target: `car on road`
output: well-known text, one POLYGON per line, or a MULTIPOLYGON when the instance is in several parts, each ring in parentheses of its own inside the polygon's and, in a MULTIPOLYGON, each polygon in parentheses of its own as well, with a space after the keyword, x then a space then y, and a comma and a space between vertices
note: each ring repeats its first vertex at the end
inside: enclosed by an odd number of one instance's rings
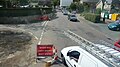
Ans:
POLYGON ((66 11, 63 11, 63 15, 68 15, 68 11, 64 10, 66 11))
POLYGON ((73 14, 74 14, 78 13, 75 11, 70 12, 73 14))
POLYGON ((108 24, 108 28, 111 30, 116 31, 120 31, 120 23, 113 22, 113 23, 108 24))
POLYGON ((79 47, 81 46, 71 46, 69 47, 63 48, 61 51, 61 56, 63 64, 67 67, 108 67, 108 66, 92 55, 86 51, 81 48, 79 47))
POLYGON ((4 6, 0 5, 0 9, 1 8, 4 6))
POLYGON ((68 16, 68 20, 73 21, 77 21, 77 18, 75 14, 69 14, 68 16))
POLYGON ((21 5, 20 8, 29 8, 30 5, 21 5))
POLYGON ((115 42, 114 45, 116 50, 120 51, 120 40, 119 40, 115 42))

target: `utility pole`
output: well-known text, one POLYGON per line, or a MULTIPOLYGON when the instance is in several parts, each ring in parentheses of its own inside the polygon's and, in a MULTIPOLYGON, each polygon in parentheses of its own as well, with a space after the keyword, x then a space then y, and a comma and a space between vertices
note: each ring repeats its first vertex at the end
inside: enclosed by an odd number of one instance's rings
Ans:
MULTIPOLYGON (((102 12, 104 9, 105 1, 107 0, 102 0, 103 5, 102 6, 102 12)), ((105 22, 105 11, 104 13, 103 22, 105 22)))
POLYGON ((104 9, 105 1, 107 0, 102 0, 103 5, 102 6, 102 12, 104 9))

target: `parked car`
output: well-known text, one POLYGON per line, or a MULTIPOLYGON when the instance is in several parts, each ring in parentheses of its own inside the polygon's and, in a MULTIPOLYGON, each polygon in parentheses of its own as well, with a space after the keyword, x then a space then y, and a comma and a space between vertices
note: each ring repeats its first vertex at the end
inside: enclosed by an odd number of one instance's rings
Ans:
POLYGON ((69 14, 68 16, 68 20, 73 21, 77 21, 77 18, 75 14, 69 14))
POLYGON ((77 12, 76 11, 72 11, 72 14, 76 14, 77 12))
POLYGON ((120 40, 119 40, 115 42, 114 45, 116 50, 120 51, 120 40))
POLYGON ((120 23, 119 23, 113 22, 115 23, 110 23, 108 26, 109 29, 115 31, 120 31, 120 23))
POLYGON ((0 5, 0 9, 1 8, 4 6, 0 5))
POLYGON ((92 55, 86 51, 81 48, 79 47, 81 46, 71 46, 69 47, 63 48, 61 51, 61 56, 63 64, 68 67, 108 67, 108 66, 92 55))
POLYGON ((21 5, 20 8, 29 8, 31 6, 27 5, 21 5))

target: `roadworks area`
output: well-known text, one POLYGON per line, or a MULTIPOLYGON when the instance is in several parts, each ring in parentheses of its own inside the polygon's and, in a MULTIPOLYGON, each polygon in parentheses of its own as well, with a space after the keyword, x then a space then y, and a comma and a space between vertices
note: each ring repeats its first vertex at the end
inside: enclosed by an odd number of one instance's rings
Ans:
POLYGON ((27 67, 31 64, 32 60, 30 50, 30 46, 32 43, 33 38, 31 34, 30 36, 30 34, 20 30, 7 28, 0 28, 0 67, 27 67))

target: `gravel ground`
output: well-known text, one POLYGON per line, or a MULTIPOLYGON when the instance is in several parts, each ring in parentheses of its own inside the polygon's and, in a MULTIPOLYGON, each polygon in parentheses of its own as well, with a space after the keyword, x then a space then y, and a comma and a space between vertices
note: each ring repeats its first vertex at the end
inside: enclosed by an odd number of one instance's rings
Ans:
MULTIPOLYGON (((15 55, 16 55, 16 52, 18 56, 19 57, 14 56, 16 57, 14 58, 18 58, 13 60, 11 58, 11 62, 12 62, 16 63, 14 61, 21 59, 19 60, 21 60, 22 57, 27 57, 25 55, 27 54, 23 53, 22 52, 22 51, 25 52, 27 51, 29 46, 31 43, 32 37, 28 34, 18 30, 14 30, 5 28, 6 29, 2 28, 4 29, 0 29, 0 67, 2 64, 2 67, 6 67, 4 66, 7 65, 8 61, 10 63, 8 60, 8 58, 9 58, 15 55), (19 54, 23 54, 23 56, 18 55, 19 54)), ((21 62, 21 61, 17 61, 20 62, 21 62)), ((11 66, 6 66, 9 67, 11 66)), ((12 65, 11 63, 10 65, 12 65)))

